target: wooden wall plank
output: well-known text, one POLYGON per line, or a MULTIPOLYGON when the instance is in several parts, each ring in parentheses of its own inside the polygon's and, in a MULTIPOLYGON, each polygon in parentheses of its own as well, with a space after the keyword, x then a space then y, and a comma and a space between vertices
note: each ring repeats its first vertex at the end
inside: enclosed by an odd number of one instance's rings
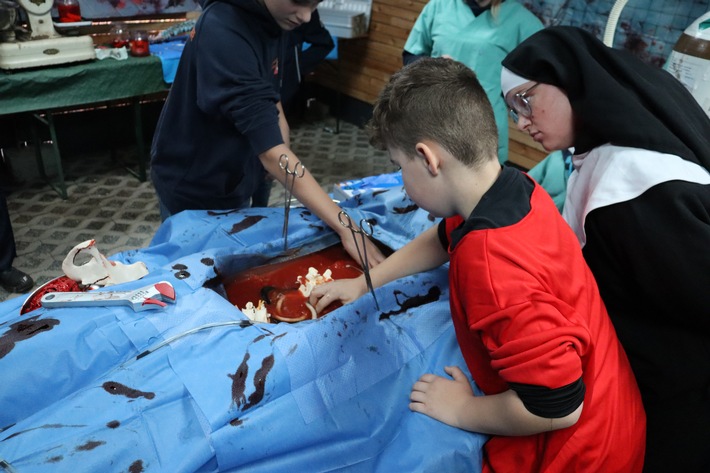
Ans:
POLYGON ((373 5, 372 13, 373 17, 386 19, 388 18, 392 21, 399 19, 408 21, 409 27, 411 27, 419 15, 418 11, 403 9, 399 7, 385 4, 373 5))
POLYGON ((378 0, 373 3, 373 8, 380 5, 392 6, 400 10, 403 10, 415 12, 417 16, 427 2, 426 0, 378 0))

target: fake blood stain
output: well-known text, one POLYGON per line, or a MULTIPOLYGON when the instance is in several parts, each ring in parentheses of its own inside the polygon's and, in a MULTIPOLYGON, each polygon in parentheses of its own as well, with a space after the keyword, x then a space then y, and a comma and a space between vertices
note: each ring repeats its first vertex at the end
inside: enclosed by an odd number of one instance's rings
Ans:
POLYGON ((83 444, 76 447, 75 450, 78 451, 89 451, 94 449, 106 443, 105 441, 87 441, 87 442, 83 444))
POLYGON ((255 390, 248 398, 248 403, 244 405, 243 410, 245 410, 259 403, 263 399, 265 392, 265 387, 266 377, 274 365, 274 355, 272 354, 265 357, 262 361, 262 365, 255 374, 253 382, 254 382, 255 390))
POLYGON ((398 295, 407 295, 400 291, 394 291, 395 297, 400 308, 401 309, 381 314, 379 318, 380 320, 387 319, 393 315, 403 313, 410 309, 438 300, 441 295, 441 290, 438 286, 434 286, 429 289, 428 294, 412 296, 400 303, 399 300, 398 295))
POLYGON ((413 204, 405 207, 394 207, 393 209, 393 213, 398 214, 403 214, 415 211, 419 208, 417 204, 413 204))
MULTIPOLYGON (((28 432, 40 429, 55 429, 77 427, 86 427, 82 424, 78 425, 66 424, 44 424, 44 425, 13 433, 9 436, 1 440, 0 441, 5 441, 12 438, 28 432)), ((13 424, 1 430, 5 430, 10 427, 16 424, 13 424)))
POLYGON ((220 212, 211 210, 206 213, 210 216, 225 216, 235 212, 239 209, 233 209, 235 210, 222 211, 220 212))
POLYGON ((26 340, 42 332, 48 331, 60 323, 59 320, 49 318, 47 319, 39 319, 39 316, 35 316, 15 323, 9 326, 11 327, 0 337, 0 359, 6 355, 15 347, 16 343, 26 340))
POLYGON ((176 271, 175 276, 178 279, 185 279, 190 277, 190 273, 187 270, 187 266, 183 264, 176 264, 172 266, 172 269, 176 271))
POLYGON ((129 473, 142 473, 144 470, 143 465, 143 461, 141 460, 136 460, 130 465, 129 470, 128 468, 129 473))
POLYGON ((231 421, 230 420, 230 425, 231 425, 236 427, 242 425, 243 422, 244 421, 238 418, 236 418, 231 421))
POLYGON ((254 225, 266 217, 264 216, 254 215, 256 216, 251 216, 247 217, 240 222, 233 225, 232 229, 228 232, 231 234, 237 233, 242 231, 254 225))
POLYGON ((111 381, 103 383, 103 388, 109 393, 113 395, 123 395, 131 399, 135 399, 139 397, 143 397, 150 400, 154 398, 155 394, 152 392, 144 392, 131 388, 119 383, 111 381))
POLYGON ((222 284, 222 277, 221 277, 218 272, 215 277, 208 279, 203 283, 203 287, 207 289, 217 290, 222 284))
POLYGON ((232 399, 233 403, 240 407, 246 402, 245 392, 246 384, 246 378, 248 374, 248 366, 247 362, 251 355, 247 352, 234 375, 228 373, 228 375, 232 380, 232 399))

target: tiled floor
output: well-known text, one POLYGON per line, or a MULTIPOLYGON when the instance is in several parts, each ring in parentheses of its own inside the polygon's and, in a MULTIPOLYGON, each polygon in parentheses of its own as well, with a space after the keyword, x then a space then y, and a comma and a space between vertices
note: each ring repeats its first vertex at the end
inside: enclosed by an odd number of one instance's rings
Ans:
MULTIPOLYGON (((69 197, 63 201, 51 187, 38 178, 34 157, 31 148, 11 149, 3 150, 12 165, 13 173, 22 183, 7 197, 18 253, 14 266, 30 274, 36 280, 36 287, 62 274, 61 263, 73 246, 89 239, 96 239, 98 249, 108 256, 124 250, 144 247, 148 245, 160 222, 156 197, 151 182, 140 182, 123 168, 121 164, 112 160, 108 151, 91 155, 63 157, 69 197)), ((302 122, 292 126, 291 142, 294 151, 325 189, 330 192, 334 184, 343 180, 379 174, 393 171, 393 167, 385 154, 370 147, 364 130, 345 122, 340 122, 340 133, 334 134, 323 129, 330 121, 302 122)), ((280 205, 284 201, 282 187, 276 183, 272 191, 270 205, 280 205)), ((0 301, 16 297, 0 288, 0 301)), ((123 153, 130 154, 132 150, 126 149, 123 153)))

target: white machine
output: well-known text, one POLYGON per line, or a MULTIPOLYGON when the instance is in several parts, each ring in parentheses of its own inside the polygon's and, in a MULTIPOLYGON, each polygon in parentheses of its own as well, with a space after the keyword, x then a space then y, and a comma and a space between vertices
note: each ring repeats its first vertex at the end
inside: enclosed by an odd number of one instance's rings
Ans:
POLYGON ((15 0, 27 13, 30 28, 29 37, 16 27, 15 22, 17 11, 17 6, 14 1, 6 0, 0 0, 0 69, 19 69, 37 67, 89 60, 96 59, 93 39, 89 36, 63 36, 56 31, 51 18, 51 11, 53 4, 53 0, 15 0))
MULTIPOLYGON (((686 28, 676 43, 668 59, 663 68, 674 75, 691 93, 706 113, 710 117, 710 12, 707 12, 686 28)), ((628 0, 616 0, 611 10, 604 34, 603 43, 612 48, 616 28, 620 15, 628 0)))
POLYGON ((354 38, 366 35, 369 27, 370 16, 372 7, 372 0, 323 0, 318 7, 321 20, 332 36, 340 38, 354 38))
POLYGON ((710 12, 708 12, 695 21, 686 29, 678 40, 665 65, 665 69, 675 76, 679 81, 685 85, 701 106, 708 116, 710 116, 710 12))

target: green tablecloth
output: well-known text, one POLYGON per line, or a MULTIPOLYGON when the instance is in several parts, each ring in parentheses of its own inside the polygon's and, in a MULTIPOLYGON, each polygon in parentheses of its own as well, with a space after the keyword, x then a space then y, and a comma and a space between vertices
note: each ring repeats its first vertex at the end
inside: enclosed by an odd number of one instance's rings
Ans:
POLYGON ((104 59, 89 62, 10 72, 6 71, 0 72, 0 115, 65 108, 150 95, 168 90, 168 85, 164 82, 160 58, 152 56, 138 58, 129 56, 127 60, 104 59))

